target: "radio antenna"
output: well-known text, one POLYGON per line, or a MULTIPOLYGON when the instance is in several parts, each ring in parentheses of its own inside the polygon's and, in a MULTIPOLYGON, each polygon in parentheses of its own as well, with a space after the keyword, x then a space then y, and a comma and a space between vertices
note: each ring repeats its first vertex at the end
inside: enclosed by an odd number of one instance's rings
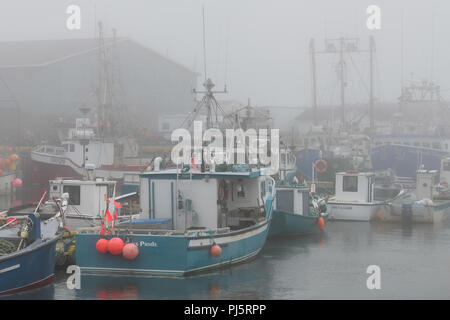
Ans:
POLYGON ((203 16, 203 47, 204 65, 204 78, 206 82, 207 76, 206 59, 206 45, 205 28, 205 14, 204 5, 202 6, 203 16))

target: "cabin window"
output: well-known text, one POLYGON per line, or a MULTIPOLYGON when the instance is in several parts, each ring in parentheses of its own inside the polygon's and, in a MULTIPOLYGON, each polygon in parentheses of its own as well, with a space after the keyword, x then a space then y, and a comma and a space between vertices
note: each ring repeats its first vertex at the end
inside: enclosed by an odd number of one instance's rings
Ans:
POLYGON ((58 185, 53 185, 52 187, 53 191, 58 191, 58 185))
POLYGON ((357 192, 358 190, 358 177, 356 176, 344 176, 343 179, 343 191, 346 192, 357 192))
POLYGON ((441 144, 437 142, 436 142, 432 144, 432 147, 435 149, 441 149, 441 144))
POLYGON ((443 162, 443 170, 446 171, 450 171, 450 162, 443 162))
POLYGON ((236 190, 237 188, 237 194, 238 198, 245 198, 245 192, 242 184, 238 184, 236 190))
POLYGON ((266 188, 265 181, 262 181, 260 184, 260 189, 261 197, 263 200, 266 192, 266 188))
POLYGON ((74 144, 70 144, 69 147, 70 147, 69 151, 71 152, 75 152, 75 145, 74 144))
POLYGON ((426 147, 429 148, 430 146, 430 144, 426 142, 425 141, 422 145, 424 146, 422 147, 426 147))
POLYGON ((112 198, 114 195, 114 185, 110 184, 108 184, 107 189, 107 196, 108 198, 112 198))
POLYGON ((63 192, 69 194, 69 204, 74 205, 80 205, 80 186, 73 186, 67 185, 63 187, 63 192))
POLYGON ((69 148, 68 144, 64 144, 63 147, 65 152, 68 152, 69 148))

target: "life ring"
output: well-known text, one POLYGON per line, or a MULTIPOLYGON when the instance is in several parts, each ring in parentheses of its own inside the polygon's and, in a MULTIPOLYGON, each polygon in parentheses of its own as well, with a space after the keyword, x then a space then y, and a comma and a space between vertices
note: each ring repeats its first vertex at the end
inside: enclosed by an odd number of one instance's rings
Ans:
POLYGON ((318 159, 314 164, 315 167, 318 173, 322 173, 326 172, 327 168, 327 162, 323 159, 318 159))

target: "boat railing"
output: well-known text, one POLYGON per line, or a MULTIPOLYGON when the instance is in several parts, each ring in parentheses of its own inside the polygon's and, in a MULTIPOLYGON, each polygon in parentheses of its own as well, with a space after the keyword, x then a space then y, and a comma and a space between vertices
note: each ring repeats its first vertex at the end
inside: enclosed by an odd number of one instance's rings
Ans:
POLYGON ((121 226, 117 228, 118 232, 124 231, 128 231, 134 234, 158 235, 175 235, 195 237, 196 236, 212 236, 229 232, 230 228, 229 227, 214 229, 201 229, 179 230, 160 229, 140 228, 133 228, 130 230, 125 226, 121 226))

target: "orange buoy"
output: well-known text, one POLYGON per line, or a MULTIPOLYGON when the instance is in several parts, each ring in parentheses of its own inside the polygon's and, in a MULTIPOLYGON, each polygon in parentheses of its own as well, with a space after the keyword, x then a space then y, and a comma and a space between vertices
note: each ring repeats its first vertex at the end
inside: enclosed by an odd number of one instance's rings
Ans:
POLYGON ((23 183, 22 184, 22 180, 19 178, 15 178, 12 182, 13 187, 16 188, 21 188, 23 183))
POLYGON ((133 260, 134 259, 138 256, 139 252, 139 250, 135 243, 128 243, 123 247, 122 252, 123 257, 129 260, 133 260))
POLYGON ((382 220, 382 216, 381 211, 382 210, 378 209, 377 214, 377 218, 380 220, 382 220))
POLYGON ((214 245, 210 248, 210 253, 213 257, 217 257, 221 256, 222 252, 222 250, 220 246, 216 244, 214 245))
POLYGON ((317 223, 318 221, 318 226, 321 231, 324 231, 325 227, 325 222, 323 218, 324 217, 319 217, 317 223))
POLYGON ((123 240, 117 237, 115 237, 110 240, 109 241, 108 246, 108 250, 111 254, 116 255, 118 255, 122 253, 122 250, 124 246, 124 244, 123 240))
POLYGON ((99 253, 103 254, 107 252, 108 251, 108 247, 109 241, 106 239, 102 238, 98 240, 96 244, 96 249, 99 253))

